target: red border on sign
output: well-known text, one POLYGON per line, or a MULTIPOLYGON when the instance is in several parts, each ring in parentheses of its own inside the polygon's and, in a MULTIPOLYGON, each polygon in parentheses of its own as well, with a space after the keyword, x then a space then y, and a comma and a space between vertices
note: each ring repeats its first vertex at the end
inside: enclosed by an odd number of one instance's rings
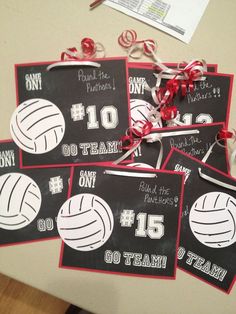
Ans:
MULTIPOLYGON (((173 271, 173 276, 160 276, 140 274, 130 273, 119 272, 115 272, 107 270, 101 270, 86 268, 71 266, 64 266, 63 263, 63 259, 64 247, 65 245, 63 241, 62 241, 59 260, 59 264, 58 267, 67 269, 76 270, 95 272, 101 273, 121 275, 127 276, 144 277, 149 278, 168 279, 172 279, 170 280, 176 279, 177 257, 177 250, 179 246, 180 234, 180 226, 182 213, 182 209, 184 190, 184 173, 182 172, 178 172, 166 170, 149 169, 145 168, 133 168, 131 167, 127 168, 126 166, 108 165, 103 165, 98 167, 101 167, 106 168, 106 166, 109 166, 110 168, 117 169, 129 170, 129 172, 136 172, 141 170, 141 172, 150 173, 166 173, 172 175, 176 175, 174 174, 180 175, 182 176, 180 194, 179 210, 178 221, 175 250, 174 268, 173 271)), ((74 172, 72 170, 70 181, 73 186, 73 176, 74 172)), ((67 197, 70 197, 69 193, 67 197)), ((70 192, 71 194, 71 190, 70 188, 70 192)))
MULTIPOLYGON (((56 167, 58 168, 63 167, 91 165, 97 165, 102 164, 105 162, 104 161, 92 162, 72 163, 58 164, 36 165, 31 165, 29 166, 23 165, 23 154, 21 148, 19 151, 19 156, 20 168, 23 169, 45 168, 51 168, 56 167)), ((92 59, 83 59, 83 61, 103 61, 122 60, 126 61, 125 64, 125 68, 127 84, 126 85, 127 90, 128 118, 128 127, 132 126, 131 125, 130 104, 129 86, 128 84, 129 80, 128 73, 128 64, 127 57, 110 57, 108 58, 95 58, 91 60, 92 59)), ((18 107, 19 101, 18 81, 17 76, 17 68, 26 66, 49 65, 60 61, 48 61, 46 62, 37 62, 29 63, 15 64, 15 76, 16 98, 16 104, 18 107)), ((126 160, 123 162, 124 164, 128 163, 133 162, 133 159, 131 155, 130 159, 126 160)), ((113 161, 105 161, 107 162, 113 162, 116 160, 111 160, 113 161)))

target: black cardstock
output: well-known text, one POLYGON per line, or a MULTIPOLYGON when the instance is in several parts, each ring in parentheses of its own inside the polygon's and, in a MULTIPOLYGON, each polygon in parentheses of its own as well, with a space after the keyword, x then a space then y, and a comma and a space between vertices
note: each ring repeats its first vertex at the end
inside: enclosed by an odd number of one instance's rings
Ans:
MULTIPOLYGON (((160 128, 152 131, 150 134, 154 133, 158 133, 173 132, 183 130, 183 131, 194 130, 199 130, 199 134, 180 135, 174 136, 164 137, 161 139, 163 147, 163 162, 164 162, 172 147, 175 147, 200 160, 204 157, 208 150, 211 145, 215 142, 217 133, 223 128, 224 124, 222 123, 216 123, 212 124, 199 125, 185 126, 180 128, 178 127, 164 128, 160 128)), ((144 163, 149 165, 155 168, 157 160, 160 150, 160 142, 151 143, 147 143, 144 139, 138 149, 134 153, 134 163, 144 163)), ((206 162, 212 166, 228 174, 228 159, 227 152, 226 148, 218 145, 215 145, 212 152, 208 158, 206 162)))
MULTIPOLYGON (((194 82, 194 91, 186 95, 185 97, 181 96, 181 91, 174 99, 173 104, 176 105, 179 112, 178 120, 186 125, 206 123, 223 122, 228 126, 229 113, 232 89, 233 75, 229 74, 211 73, 210 72, 203 74, 206 76, 206 80, 201 82, 194 82)), ((156 106, 149 91, 145 90, 145 82, 151 87, 154 87, 156 83, 156 77, 153 75, 154 71, 152 67, 146 64, 146 65, 135 64, 129 63, 129 78, 130 100, 135 99, 139 99, 144 100, 154 106, 156 106)), ((168 80, 163 80, 163 85, 168 80)), ((162 126, 166 126, 165 120, 162 126)))
POLYGON ((74 250, 64 243, 62 247, 60 266, 66 268, 140 276, 167 278, 175 278, 176 246, 178 242, 178 225, 181 211, 183 180, 182 174, 168 172, 140 169, 138 171, 139 174, 146 173, 156 173, 156 178, 133 177, 105 174, 104 171, 109 170, 130 173, 137 173, 137 170, 131 169, 127 169, 127 167, 112 167, 85 166, 81 167, 75 167, 73 177, 71 179, 72 185, 71 196, 83 193, 92 193, 104 199, 110 207, 112 211, 114 219, 114 225, 113 232, 107 242, 102 246, 92 251, 85 252, 74 250), (147 234, 143 237, 135 236, 135 230, 137 227, 137 214, 144 213, 148 215, 164 215, 164 235, 159 239, 151 239, 147 234), (132 210, 135 214, 134 222, 131 227, 122 227, 120 222, 122 210, 132 210), (152 255, 159 259, 159 263, 152 267, 148 266, 134 265, 134 261, 139 259, 139 264, 148 260, 151 261, 152 255), (93 179, 91 184, 84 182, 90 182, 83 177, 85 173, 93 173, 93 179), (125 265, 125 261, 128 261, 127 254, 131 254, 130 264, 125 265), (115 262, 111 262, 111 256, 114 258, 115 262))
MULTIPOLYGON (((185 190, 183 202, 183 207, 181 225, 180 241, 178 255, 178 264, 179 268, 223 291, 229 293, 234 283, 236 271, 236 242, 226 247, 219 247, 215 248, 205 245, 194 236, 190 226, 190 216, 191 208, 197 199, 203 195, 212 192, 217 192, 217 197, 220 198, 220 193, 225 193, 236 199, 236 192, 225 188, 210 182, 200 177, 197 169, 201 168, 202 173, 228 184, 236 186, 236 180, 212 167, 197 160, 174 148, 167 159, 166 163, 163 168, 168 170, 185 171, 185 190)), ((209 219, 201 221, 201 225, 203 224, 209 228, 216 225, 209 219)), ((224 209, 214 208, 215 215, 224 209)), ((209 236, 208 241, 214 241, 213 236, 209 236)), ((223 220, 216 218, 219 220, 218 224, 223 224, 223 220)), ((191 223, 199 226, 200 221, 191 223)), ((204 208, 204 206, 199 199, 198 203, 204 208)), ((235 220, 232 218, 233 227, 235 227, 235 220)), ((217 207, 217 200, 215 200, 215 207, 217 207)), ((198 208, 198 213, 203 211, 198 208)), ((211 209, 207 207, 208 213, 211 209)), ((209 229, 209 234, 213 232, 209 229)), ((208 202, 206 198, 204 202, 208 202)), ((206 215, 205 211, 202 215, 206 215)))
MULTIPOLYGON (((127 67, 126 58, 110 58, 106 59, 96 59, 95 61, 101 64, 101 68, 93 68, 85 66, 75 67, 63 67, 55 68, 50 71, 46 70, 47 66, 53 62, 16 65, 17 105, 25 101, 31 99, 39 98, 48 100, 56 105, 61 111, 64 117, 66 123, 64 136, 61 142, 58 146, 48 153, 35 155, 22 151, 22 167, 34 167, 71 165, 86 164, 99 162, 114 161, 122 155, 122 151, 120 147, 120 140, 129 126, 129 112, 128 114, 129 98, 127 84, 127 67), (105 123, 104 113, 108 106, 114 106, 116 111, 118 120, 115 127, 109 129, 104 127, 105 123), (74 116, 73 105, 81 105, 84 112, 84 117, 78 120, 78 116, 74 116), (87 124, 89 121, 88 106, 96 121, 98 127, 90 129, 87 124), (73 113, 74 121, 72 118, 73 113)), ((111 115, 108 113, 107 120, 111 119, 111 115)))
MULTIPOLYGON (((48 239, 52 239, 59 236, 58 235, 56 224, 56 219, 58 211, 67 198, 68 190, 68 182, 70 174, 70 168, 32 169, 19 169, 19 149, 12 140, 0 141, 0 176, 5 175, 3 174, 17 173, 23 174, 33 179, 41 191, 42 199, 41 207, 37 216, 29 225, 17 230, 7 230, 2 228, 1 217, 0 218, 0 246, 7 245, 19 244, 34 241, 39 241, 48 239), (63 183, 63 187, 61 191, 59 186, 55 183, 50 192, 49 184, 50 180, 52 182, 53 178, 58 182, 63 183)), ((19 195, 19 207, 22 201, 19 195)), ((0 207, 4 206, 1 202, 0 207)), ((0 195, 1 196, 1 190, 0 195)))

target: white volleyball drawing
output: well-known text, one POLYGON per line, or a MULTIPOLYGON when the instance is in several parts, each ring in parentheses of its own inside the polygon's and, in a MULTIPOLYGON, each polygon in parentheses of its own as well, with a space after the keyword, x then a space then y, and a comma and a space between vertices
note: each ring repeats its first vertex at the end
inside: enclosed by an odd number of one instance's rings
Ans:
POLYGON ((40 209, 42 199, 40 190, 37 184, 29 177, 23 174, 17 173, 8 173, 0 176, 0 228, 8 230, 15 230, 20 229, 30 224, 36 217, 40 209))
POLYGON ((83 251, 91 251, 103 246, 112 234, 114 224, 114 220, 112 212, 108 204, 101 198, 96 195, 87 193, 83 193, 74 196, 69 199, 62 205, 57 218, 57 225, 59 234, 62 239, 67 245, 76 250, 83 251))
POLYGON ((30 99, 20 104, 13 113, 10 124, 10 131, 13 139, 17 146, 18 146, 25 151, 34 154, 42 154, 50 151, 56 147, 61 141, 64 135, 65 129, 65 121, 61 112, 57 106, 48 100, 42 99, 30 99))
POLYGON ((205 194, 198 198, 192 206, 190 212, 189 219, 190 227, 194 235, 200 242, 206 246, 213 248, 222 248, 227 247, 231 245, 236 242, 236 199, 229 195, 225 193, 217 192, 210 192, 205 194))
MULTIPOLYGON (((150 121, 149 112, 154 109, 156 108, 149 103, 143 100, 137 99, 131 99, 130 102, 131 118, 132 124, 136 122, 141 120, 150 121)), ((160 128, 162 127, 162 123, 161 118, 160 120, 156 122, 152 122, 154 128, 160 128)))
POLYGON ((155 168, 145 163, 131 163, 126 165, 130 167, 145 168, 153 169, 155 168))

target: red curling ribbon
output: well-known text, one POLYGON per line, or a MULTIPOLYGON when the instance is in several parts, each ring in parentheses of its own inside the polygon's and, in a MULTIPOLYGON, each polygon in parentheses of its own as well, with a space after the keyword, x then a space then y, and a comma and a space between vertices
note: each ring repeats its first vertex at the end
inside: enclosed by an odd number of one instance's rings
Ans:
POLYGON ((83 56, 86 57, 91 57, 95 55, 96 53, 96 45, 94 41, 92 40, 94 39, 88 38, 83 38, 81 42, 81 47, 83 56))
POLYGON ((84 58, 90 58, 95 57, 97 53, 101 55, 100 57, 104 57, 105 55, 105 49, 103 45, 101 43, 97 42, 95 43, 93 39, 86 37, 81 40, 81 47, 78 51, 76 47, 68 48, 63 52, 61 54, 61 61, 80 60, 84 58))
POLYGON ((167 81, 166 85, 166 89, 170 91, 171 93, 175 95, 176 94, 178 93, 179 88, 179 84, 178 80, 174 79, 167 81))
MULTIPOLYGON (((148 87, 152 95, 154 102, 159 106, 158 108, 166 107, 172 103, 174 98, 180 89, 181 95, 185 97, 188 92, 194 92, 194 81, 204 80, 203 74, 206 69, 206 62, 203 60, 193 60, 182 69, 181 70, 179 65, 178 68, 175 72, 169 70, 168 68, 155 75, 157 79, 156 86, 152 88, 148 87), (160 87, 162 79, 167 79, 170 78, 166 83, 165 87, 160 87)), ((166 117, 165 111, 163 108, 162 118, 168 120, 166 117)))
POLYGON ((152 122, 148 121, 141 120, 137 120, 133 125, 131 128, 132 133, 136 135, 136 136, 141 138, 149 134, 153 126, 152 122))
POLYGON ((138 137, 142 142, 142 138, 150 133, 153 126, 153 125, 150 121, 138 120, 133 124, 133 126, 128 129, 129 134, 122 136, 123 137, 119 140, 123 143, 122 144, 121 148, 125 150, 129 150, 133 148, 136 144, 137 146, 137 139, 134 139, 133 134, 138 137))
POLYGON ((168 105, 172 102, 174 94, 172 90, 170 89, 165 88, 161 88, 156 91, 156 93, 157 99, 160 105, 161 106, 168 105))
POLYGON ((180 81, 181 91, 182 96, 186 96, 188 89, 188 85, 186 81, 182 80, 180 81))
POLYGON ((197 78, 202 77, 203 73, 203 72, 207 70, 205 61, 203 60, 194 60, 187 64, 187 65, 183 70, 184 75, 187 76, 188 79, 193 81, 199 79, 197 78))
POLYGON ((128 150, 131 149, 134 145, 134 140, 132 136, 133 135, 126 135, 122 137, 121 137, 120 141, 122 142, 122 146, 120 147, 124 150, 128 150))
POLYGON ((145 54, 148 55, 152 55, 152 53, 154 53, 156 51, 157 47, 157 45, 155 41, 151 39, 147 39, 149 40, 145 40, 143 45, 144 51, 145 54))
POLYGON ((129 47, 128 55, 133 58, 137 59, 141 57, 142 55, 143 54, 147 54, 145 55, 149 56, 153 55, 157 48, 157 43, 152 39, 141 40, 137 40, 137 35, 136 31, 132 30, 124 30, 118 38, 118 42, 123 48, 128 49, 129 47), (136 55, 137 54, 133 54, 133 52, 137 52, 135 51, 139 50, 140 54, 136 55))
POLYGON ((118 42, 121 46, 125 48, 129 48, 136 42, 137 38, 137 33, 133 30, 126 30, 121 33, 121 34, 118 38, 118 42))
POLYGON ((177 114, 177 107, 175 106, 167 106, 169 107, 164 107, 160 109, 161 116, 163 120, 168 121, 166 120, 171 120, 175 118, 176 118, 177 114))
POLYGON ((234 133, 229 131, 226 129, 221 129, 218 133, 218 138, 222 140, 223 139, 233 139, 233 137, 235 141, 236 138, 236 132, 234 129, 234 133))
POLYGON ((67 48, 66 51, 61 53, 61 59, 62 61, 69 60, 75 60, 79 59, 79 54, 77 48, 73 47, 71 48, 67 48))

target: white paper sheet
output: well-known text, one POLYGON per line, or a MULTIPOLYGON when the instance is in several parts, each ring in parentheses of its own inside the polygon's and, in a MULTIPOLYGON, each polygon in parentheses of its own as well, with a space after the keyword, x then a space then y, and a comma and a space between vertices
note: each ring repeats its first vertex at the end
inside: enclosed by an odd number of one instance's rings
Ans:
POLYGON ((136 0, 107 0, 103 3, 126 14, 162 30, 186 43, 189 43, 194 32, 208 4, 209 0, 136 0))

